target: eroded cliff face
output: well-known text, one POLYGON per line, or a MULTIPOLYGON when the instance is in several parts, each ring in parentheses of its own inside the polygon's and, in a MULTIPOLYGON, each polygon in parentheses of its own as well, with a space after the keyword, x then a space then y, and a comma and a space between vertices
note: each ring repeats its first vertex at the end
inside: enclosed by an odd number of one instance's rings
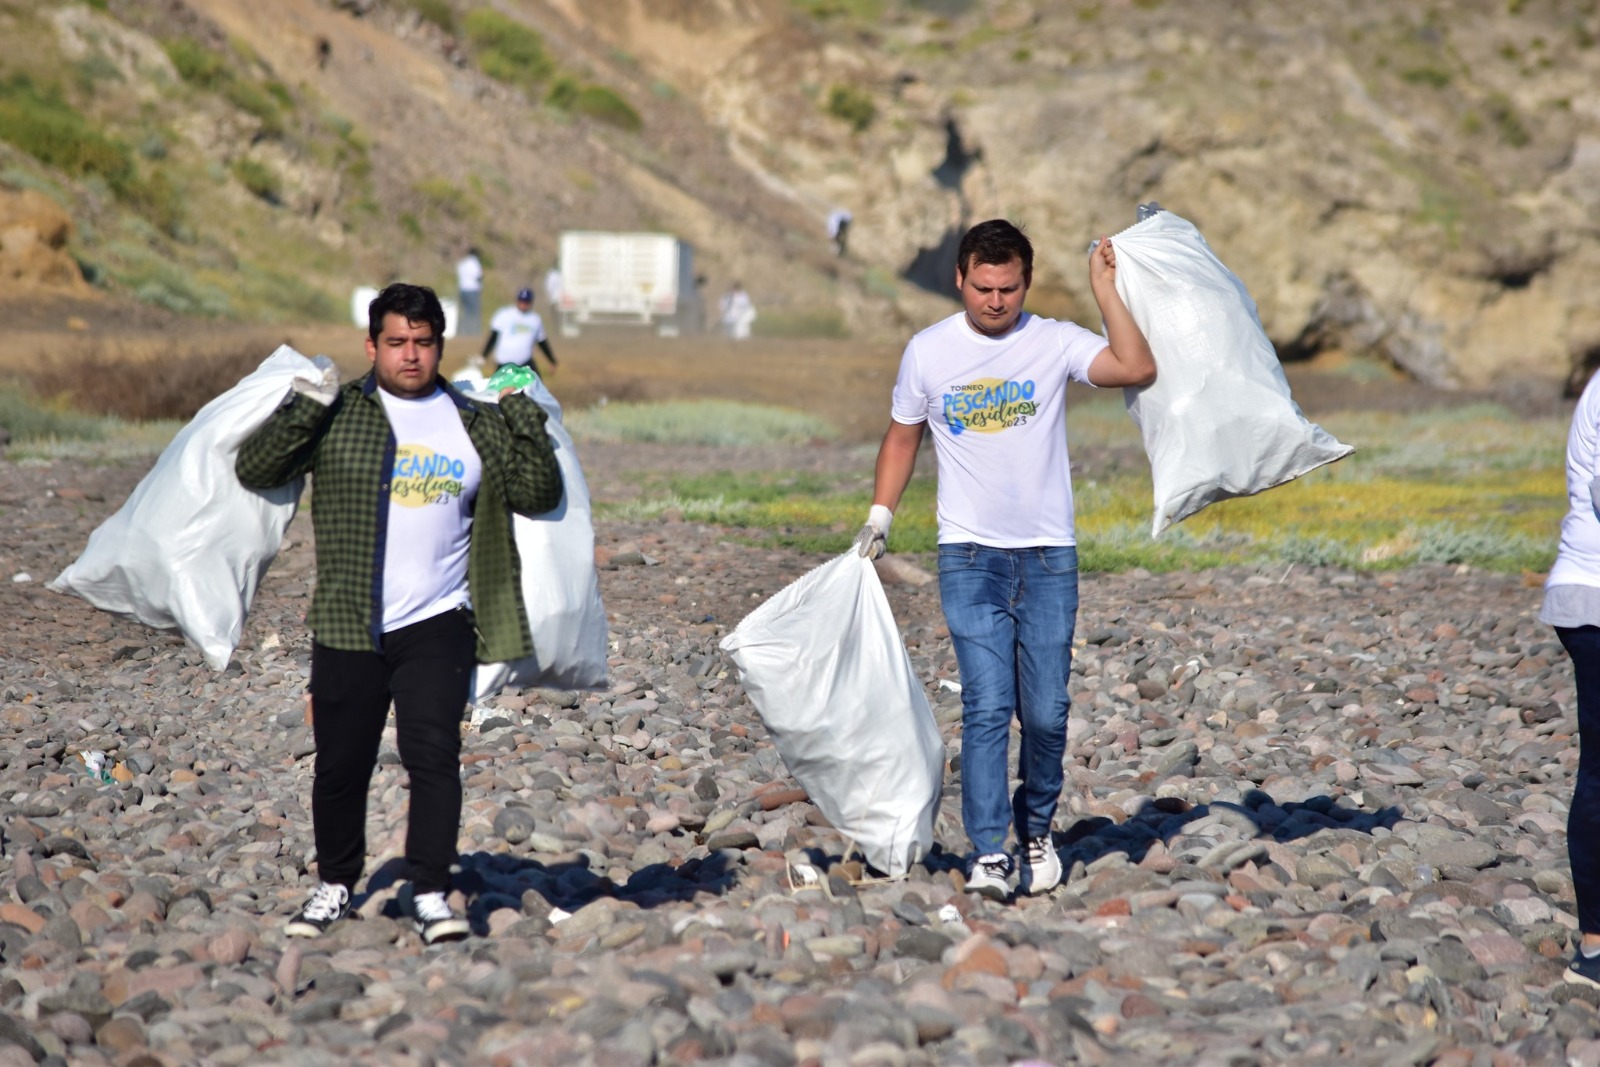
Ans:
POLYGON ((939 288, 948 284, 951 237, 969 223, 1000 214, 1026 223, 1040 250, 1038 304, 1071 315, 1089 307, 1081 253, 1089 239, 1132 223, 1134 204, 1152 199, 1196 222, 1221 257, 1249 284, 1269 333, 1288 359, 1335 347, 1377 354, 1433 386, 1492 387, 1514 376, 1553 383, 1600 357, 1600 312, 1590 294, 1600 259, 1600 47, 1596 4, 1462 0, 1426 6, 1366 0, 1331 6, 1238 1, 1057 3, 993 0, 884 4, 876 20, 804 17, 794 5, 731 0, 701 6, 621 0, 582 4, 557 3, 567 18, 681 81, 745 167, 820 213, 836 203, 854 212, 854 253, 865 263, 939 288), (866 95, 875 113, 860 131, 828 111, 838 86, 866 95))
MULTIPOLYGON (((54 16, 61 50, 117 65, 122 88, 96 105, 111 116, 171 112, 172 166, 225 174, 245 158, 269 169, 283 185, 266 223, 292 254, 307 247, 306 276, 328 287, 417 267, 442 276, 466 242, 488 242, 507 274, 543 272, 562 228, 670 229, 696 244, 711 293, 739 277, 762 309, 799 327, 831 316, 857 336, 898 336, 949 310, 955 239, 970 223, 1001 215, 1025 224, 1040 252, 1032 307, 1094 322, 1082 253, 1090 239, 1133 223, 1135 204, 1153 199, 1192 220, 1255 295, 1264 325, 1286 359, 1337 349, 1385 358, 1434 387, 1553 389, 1600 360, 1600 307, 1591 295, 1600 253, 1600 0, 1357 0, 1335 5, 1219 0, 508 0, 495 6, 541 34, 561 73, 614 88, 642 114, 642 129, 628 134, 552 110, 539 89, 517 89, 487 76, 460 26, 472 4, 446 0, 457 34, 424 20, 411 0, 112 0, 105 11, 54 16), (246 114, 177 81, 158 44, 176 37, 247 44, 253 75, 292 86, 301 116, 338 114, 370 147, 366 178, 319 157, 310 136, 267 138, 246 114), (833 256, 823 222, 835 206, 854 213, 849 256, 833 256), (393 236, 407 215, 425 232, 408 243, 393 236)), ((241 191, 190 182, 191 212, 207 237, 242 256, 261 229, 261 208, 241 191)))

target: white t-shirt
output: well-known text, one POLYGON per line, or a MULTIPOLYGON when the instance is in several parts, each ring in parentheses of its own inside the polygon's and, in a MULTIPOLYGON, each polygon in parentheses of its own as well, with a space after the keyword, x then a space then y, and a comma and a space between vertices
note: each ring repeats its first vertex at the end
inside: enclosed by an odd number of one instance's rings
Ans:
POLYGON ((405 399, 378 390, 397 443, 394 466, 390 476, 385 543, 383 631, 388 632, 469 603, 467 565, 473 509, 481 478, 481 462, 452 399, 439 389, 426 399, 405 399))
POLYGON ((562 275, 558 269, 551 269, 545 276, 544 286, 549 307, 556 308, 559 304, 563 292, 562 275))
POLYGON ((1600 475, 1600 374, 1590 380, 1578 402, 1570 426, 1566 460, 1569 510, 1562 522, 1557 556, 1546 581, 1546 589, 1567 585, 1600 587, 1600 520, 1597 516, 1593 484, 1600 475))
POLYGON ((1001 548, 1075 545, 1074 514, 1065 424, 1065 396, 1068 379, 1086 382, 1090 363, 1108 345, 1104 338, 1075 324, 1026 314, 1003 338, 988 338, 969 327, 964 310, 916 334, 905 348, 893 393, 892 417, 908 426, 926 421, 932 433, 937 461, 938 543, 972 543, 1001 548))
POLYGON ((456 263, 459 290, 465 292, 478 291, 482 289, 483 271, 480 260, 476 256, 468 255, 456 263))
POLYGON ((513 364, 526 365, 531 362, 534 345, 547 339, 541 316, 531 309, 524 313, 514 305, 508 305, 498 310, 491 319, 490 328, 499 335, 492 353, 497 365, 513 364))

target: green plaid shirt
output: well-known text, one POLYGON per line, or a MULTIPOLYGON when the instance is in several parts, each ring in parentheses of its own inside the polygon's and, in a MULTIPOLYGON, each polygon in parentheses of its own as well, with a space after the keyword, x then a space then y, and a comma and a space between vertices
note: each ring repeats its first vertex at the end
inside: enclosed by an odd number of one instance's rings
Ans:
MULTIPOLYGON (((316 544, 317 583, 307 621, 318 642, 332 649, 382 651, 384 550, 391 476, 397 445, 370 372, 360 380, 346 384, 330 406, 295 392, 239 449, 235 470, 243 486, 254 489, 276 488, 306 473, 313 474, 311 504, 316 544)), ((479 661, 495 662, 524 658, 534 651, 521 592, 520 563, 513 535, 511 511, 533 516, 557 507, 564 491, 561 474, 545 425, 546 411, 523 394, 507 395, 498 406, 470 401, 441 379, 440 385, 457 406, 466 431, 482 462, 482 477, 474 511, 468 557, 468 589, 477 622, 479 661)))

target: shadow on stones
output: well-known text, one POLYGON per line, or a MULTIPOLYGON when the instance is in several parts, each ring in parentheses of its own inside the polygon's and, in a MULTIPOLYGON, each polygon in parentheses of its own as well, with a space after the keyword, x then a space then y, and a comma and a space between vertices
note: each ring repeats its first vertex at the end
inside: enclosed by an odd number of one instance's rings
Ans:
MULTIPOLYGON (((587 856, 548 864, 524 857, 480 851, 461 855, 453 886, 468 898, 467 917, 476 935, 488 935, 488 917, 497 910, 510 909, 523 913, 526 921, 549 925, 548 915, 554 907, 571 914, 603 897, 629 902, 644 910, 670 903, 689 902, 702 895, 721 896, 734 886, 737 876, 721 853, 686 861, 677 867, 664 863, 649 865, 631 873, 625 886, 592 869, 587 856)), ((371 874, 364 891, 355 898, 355 907, 406 878, 406 860, 394 857, 371 874)), ((403 892, 386 901, 382 915, 402 921, 409 919, 403 892)))
POLYGON ((1212 845, 1183 846, 1172 852, 1177 861, 1224 874, 1250 859, 1258 858, 1264 848, 1260 839, 1267 838, 1280 843, 1304 839, 1331 829, 1370 834, 1377 828, 1391 829, 1405 818, 1402 809, 1388 805, 1372 811, 1340 806, 1333 797, 1322 795, 1280 805, 1263 790, 1249 790, 1239 803, 1218 801, 1178 811, 1168 808, 1161 799, 1147 798, 1142 809, 1120 824, 1102 816, 1080 819, 1067 830, 1053 834, 1064 864, 1069 867, 1077 860, 1089 865, 1109 853, 1122 852, 1133 865, 1144 859, 1152 842, 1170 843, 1204 820, 1215 818, 1239 834, 1239 839, 1212 845))

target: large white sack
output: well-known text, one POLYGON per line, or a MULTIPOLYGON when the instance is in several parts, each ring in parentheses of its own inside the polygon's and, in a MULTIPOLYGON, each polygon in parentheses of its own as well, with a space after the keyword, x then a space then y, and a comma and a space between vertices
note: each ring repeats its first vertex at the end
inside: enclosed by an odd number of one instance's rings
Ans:
POLYGON ((74 593, 101 609, 130 615, 152 627, 179 629, 213 669, 225 669, 240 638, 246 613, 298 504, 304 479, 264 493, 242 487, 233 469, 239 447, 284 401, 296 377, 323 382, 324 368, 284 344, 239 383, 207 404, 176 436, 122 506, 93 532, 83 553, 48 586, 53 590, 74 593))
POLYGON ((1152 537, 1215 501, 1256 493, 1281 484, 1354 451, 1303 416, 1295 403, 1275 351, 1260 322, 1255 303, 1243 284, 1215 255, 1192 222, 1162 210, 1113 237, 1118 291, 1150 344, 1157 363, 1157 378, 1151 385, 1125 390, 1127 412, 1140 429, 1152 470, 1154 505, 1152 537))
POLYGON ((932 847, 934 822, 942 785, 944 750, 934 717, 914 672, 873 563, 851 551, 809 572, 750 613, 719 645, 738 666, 744 686, 772 736, 784 763, 830 823, 852 840, 873 867, 899 877, 932 847))
MULTIPOLYGON (((550 415, 546 425, 564 481, 563 499, 554 511, 534 517, 513 514, 514 535, 521 562, 522 594, 532 633, 534 654, 522 660, 479 665, 474 680, 474 702, 485 700, 507 685, 559 689, 595 689, 607 685, 609 632, 594 559, 594 534, 590 496, 570 435, 563 425, 560 404, 540 380, 523 389, 550 415)), ((470 393, 477 399, 498 403, 497 395, 470 393)))

